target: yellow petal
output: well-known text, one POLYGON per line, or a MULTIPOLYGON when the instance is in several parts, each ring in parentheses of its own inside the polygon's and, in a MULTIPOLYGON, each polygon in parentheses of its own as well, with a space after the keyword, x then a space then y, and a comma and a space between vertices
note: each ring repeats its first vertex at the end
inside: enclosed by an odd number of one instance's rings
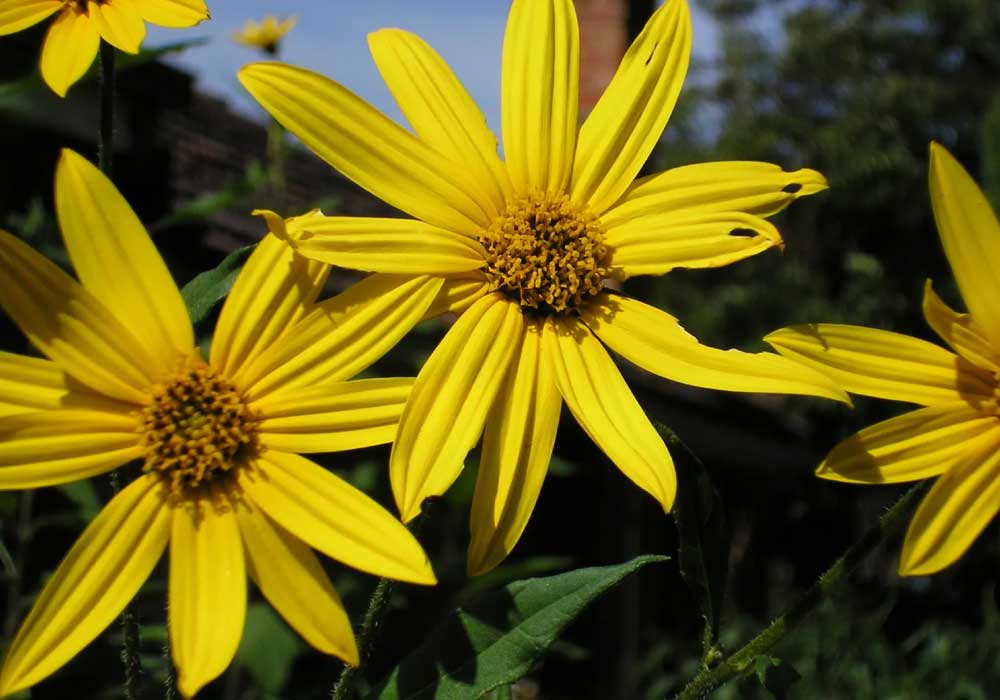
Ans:
POLYGON ((646 370, 663 377, 694 386, 732 391, 814 395, 850 403, 846 395, 833 380, 820 373, 772 353, 748 353, 733 349, 721 350, 703 345, 683 328, 675 317, 656 308, 621 295, 602 294, 590 302, 581 312, 581 319, 611 350, 646 370))
POLYGON ((94 393, 64 372, 52 361, 0 351, 0 417, 48 409, 84 409, 128 413, 134 406, 111 400, 94 393))
POLYGON ((435 584, 436 580, 425 553, 413 535, 382 506, 338 477, 299 455, 269 450, 257 460, 257 469, 240 472, 240 484, 250 497, 272 520, 315 549, 354 568, 376 575, 419 584, 435 584))
POLYGON ((506 400, 495 402, 486 423, 481 457, 470 517, 471 538, 467 567, 470 575, 483 574, 497 566, 515 546, 531 515, 544 479, 551 456, 558 426, 562 401, 549 365, 540 360, 540 323, 529 323, 520 351, 508 370, 502 393, 506 400))
POLYGON ((837 445, 817 469, 817 475, 830 480, 857 483, 892 483, 912 481, 936 476, 951 469, 968 451, 978 449, 980 445, 1000 443, 1000 426, 994 416, 984 414, 963 404, 925 407, 870 426, 837 445))
POLYGON ((471 236, 490 223, 483 206, 490 199, 462 175, 462 170, 432 148, 406 131, 342 86, 316 73, 280 63, 258 63, 244 67, 239 74, 240 81, 267 111, 320 157, 357 184, 397 208, 430 224, 471 236))
POLYGON ((784 356, 825 373, 848 392, 925 405, 970 401, 979 402, 993 398, 992 378, 952 353, 934 344, 902 334, 863 327, 835 324, 811 324, 780 329, 763 338, 784 356))
POLYGON ((521 192, 536 188, 549 192, 565 192, 569 182, 576 144, 579 84, 579 30, 572 0, 514 0, 509 15, 504 39, 501 94, 501 114, 505 156, 512 183, 521 192))
POLYGON ((168 622, 172 656, 177 672, 177 686, 184 697, 192 697, 225 670, 236 653, 243 631, 247 597, 243 545, 234 509, 218 492, 212 497, 181 504, 174 509, 170 542, 168 622))
POLYGON ((972 316, 988 336, 995 347, 1000 347, 1000 307, 995 302, 1000 295, 1000 223, 984 194, 967 172, 946 149, 933 142, 930 148, 930 189, 932 206, 941 241, 965 303, 972 316))
POLYGON ((49 580, 7 652, 0 678, 0 695, 5 696, 35 684, 62 666, 108 626, 139 590, 162 555, 169 536, 170 510, 163 501, 158 480, 144 475, 128 486, 107 504, 78 539, 49 580))
POLYGON ((421 320, 440 288, 443 279, 432 277, 401 278, 385 275, 378 280, 380 287, 368 286, 365 291, 373 293, 367 298, 361 298, 350 290, 319 304, 268 351, 260 356, 235 378, 244 389, 247 400, 257 400, 274 391, 282 391, 349 379, 379 359, 421 320))
POLYGON ((357 217, 321 217, 311 217, 302 234, 289 243, 304 257, 345 268, 366 271, 415 275, 420 274, 442 275, 476 270, 485 264, 486 254, 481 244, 468 236, 435 227, 416 220, 357 217))
POLYGON ((408 522, 418 515, 426 498, 443 494, 459 475, 465 458, 482 433, 487 414, 503 381, 506 370, 522 341, 525 324, 519 306, 493 294, 480 299, 458 319, 425 363, 415 381, 410 398, 404 410, 390 459, 390 478, 395 499, 403 521, 408 522))
POLYGON ((926 321, 935 332, 960 355, 977 366, 995 372, 1000 371, 1000 354, 989 341, 984 332, 973 320, 970 315, 957 313, 945 304, 934 291, 930 280, 926 280, 923 301, 923 310, 926 321))
POLYGON ((276 341, 283 336, 309 311, 312 304, 321 292, 329 274, 329 267, 322 263, 310 261, 298 255, 275 235, 267 235, 248 258, 232 287, 220 313, 210 351, 210 362, 213 368, 228 376, 234 375, 253 361, 270 352, 276 341))
POLYGON ((87 72, 97 53, 100 40, 100 34, 94 21, 86 13, 75 10, 72 5, 57 16, 50 26, 44 41, 40 64, 40 71, 45 82, 59 97, 65 97, 69 88, 87 72))
POLYGON ((435 299, 425 313, 424 319, 430 319, 446 313, 462 313, 490 291, 482 273, 474 273, 474 277, 466 277, 446 278, 435 299))
POLYGON ((920 505, 911 522, 905 538, 899 564, 900 575, 925 575, 934 573, 954 563, 969 547, 995 515, 1000 507, 1000 453, 995 442, 991 445, 976 444, 976 449, 967 449, 963 444, 955 447, 964 453, 964 458, 939 477, 920 505))
POLYGON ((0 8, 0 35, 13 34, 36 24, 53 14, 64 6, 62 0, 7 0, 0 8))
POLYGON ((605 242, 612 250, 612 265, 615 276, 623 278, 645 274, 664 274, 675 268, 702 268, 719 267, 755 255, 775 246, 783 245, 781 237, 774 225, 762 218, 738 212, 705 213, 689 220, 680 220, 670 213, 640 217, 607 230, 605 242))
POLYGON ((68 252, 80 281, 143 345, 150 355, 158 358, 164 371, 174 370, 179 359, 190 354, 194 346, 193 332, 184 301, 166 266, 145 229, 129 205, 108 178, 86 159, 72 151, 64 148, 57 166, 55 182, 56 209, 68 252))
POLYGON ((497 139, 487 125, 485 117, 445 61, 419 36, 397 29, 382 29, 368 35, 368 44, 378 69, 404 115, 419 138, 461 167, 486 195, 492 207, 485 212, 492 216, 503 208, 510 184, 505 168, 497 153, 497 139))
POLYGON ((103 39, 124 52, 132 54, 137 54, 146 33, 145 25, 136 4, 128 1, 124 2, 120 0, 99 3, 94 0, 89 0, 88 6, 90 15, 93 19, 103 39))
POLYGON ((52 410, 8 416, 0 420, 0 490, 35 488, 78 480, 106 472, 141 456, 143 452, 139 445, 138 424, 134 415, 90 410, 52 410))
POLYGON ((297 388, 271 393, 250 406, 261 417, 257 425, 262 445, 283 451, 299 453, 341 451, 388 443, 393 440, 400 417, 413 383, 413 378, 378 378, 340 382, 314 387, 297 388))
POLYGON ((204 0, 134 0, 144 20, 156 25, 172 28, 183 28, 193 26, 209 18, 209 12, 204 0))
POLYGON ((800 197, 817 193, 827 188, 826 179, 816 171, 807 168, 787 173, 775 164, 749 161, 721 161, 682 166, 636 180, 625 192, 615 205, 601 216, 602 223, 610 229, 641 217, 658 216, 675 216, 680 219, 692 219, 698 216, 728 212, 742 212, 760 217, 768 217, 780 211, 800 197))
POLYGON ((601 214, 613 204, 634 180, 660 137, 676 102, 687 69, 691 47, 691 24, 686 0, 668 0, 653 15, 627 52, 611 82, 581 128, 573 167, 571 197, 575 202, 586 202, 594 214, 601 214))
POLYGON ((166 370, 115 317, 102 303, 59 268, 25 243, 5 232, 0 231, 0 305, 21 329, 32 343, 79 381, 97 392, 124 401, 140 404, 148 400, 145 392, 166 370))
POLYGON ((628 478, 658 501, 666 512, 672 507, 676 491, 676 476, 672 460, 664 443, 651 424, 612 360, 601 344, 581 322, 560 318, 547 320, 542 333, 542 351, 554 375, 556 384, 566 404, 582 428, 628 478))
POLYGON ((333 655, 356 667, 359 659, 351 624, 343 605, 319 561, 310 549, 299 540, 271 521, 255 503, 241 503, 236 512, 245 547, 248 571, 264 596, 281 615, 310 645, 324 653, 333 655))

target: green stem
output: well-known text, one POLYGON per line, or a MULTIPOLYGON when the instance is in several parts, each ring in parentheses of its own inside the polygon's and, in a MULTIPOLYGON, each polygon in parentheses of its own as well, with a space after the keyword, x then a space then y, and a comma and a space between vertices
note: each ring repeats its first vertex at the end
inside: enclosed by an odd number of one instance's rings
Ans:
POLYGON ((927 486, 926 482, 914 486, 905 494, 882 516, 877 524, 870 529, 838 559, 833 564, 790 609, 776 619, 748 643, 713 668, 704 668, 675 696, 673 700, 704 700, 712 691, 736 677, 745 675, 752 667, 753 659, 768 651, 781 640, 855 569, 866 556, 876 549, 887 539, 901 530, 916 503, 925 493, 927 486))
MULTIPOLYGON (((100 170, 111 179, 113 169, 114 133, 115 120, 114 115, 116 86, 115 75, 115 50, 113 46, 102 40, 99 51, 100 73, 100 119, 98 145, 98 162, 100 170)), ((141 687, 141 663, 139 655, 140 629, 133 602, 130 602, 122 612, 121 625, 123 640, 121 655, 125 673, 125 700, 139 700, 142 694, 141 687)), ((123 479, 119 469, 111 473, 111 485, 115 496, 121 491, 123 479)))
MULTIPOLYGON (((372 654, 384 614, 389 604, 396 581, 384 577, 379 579, 370 599, 357 639, 359 662, 357 666, 345 664, 330 694, 331 700, 348 700, 354 696, 355 692, 354 680, 359 670, 366 665, 372 654)), ((433 499, 426 499, 423 504, 421 513, 408 527, 415 537, 419 535, 433 505, 433 499)))

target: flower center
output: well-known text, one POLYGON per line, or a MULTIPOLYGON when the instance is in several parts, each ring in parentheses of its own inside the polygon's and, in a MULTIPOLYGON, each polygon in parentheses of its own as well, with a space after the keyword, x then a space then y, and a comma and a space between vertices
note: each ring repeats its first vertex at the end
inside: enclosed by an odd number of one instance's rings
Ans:
POLYGON ((143 471, 160 475, 173 497, 188 496, 201 487, 226 476, 256 451, 257 439, 254 419, 243 398, 234 385, 200 362, 190 363, 167 382, 154 388, 151 403, 141 411, 141 443, 146 453, 143 471))
POLYGON ((558 314, 575 309, 588 297, 598 294, 609 271, 611 254, 604 242, 603 231, 595 217, 572 203, 566 195, 532 192, 518 198, 478 236, 487 253, 485 272, 491 291, 499 291, 524 307, 546 314, 558 314))

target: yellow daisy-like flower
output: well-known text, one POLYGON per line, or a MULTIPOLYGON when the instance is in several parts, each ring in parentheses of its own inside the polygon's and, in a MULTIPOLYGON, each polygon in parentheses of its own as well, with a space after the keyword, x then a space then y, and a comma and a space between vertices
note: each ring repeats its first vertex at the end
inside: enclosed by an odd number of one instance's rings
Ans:
POLYGON ((66 246, 82 285, 14 236, 0 231, 0 304, 47 360, 0 352, 0 489, 35 488, 94 476, 134 460, 144 460, 141 476, 114 497, 82 534, 48 582, 9 649, 0 674, 0 696, 28 687, 55 671, 100 633, 135 595, 169 544, 169 631, 180 691, 189 698, 226 668, 238 648, 245 618, 247 572, 277 611, 314 647, 356 665, 358 657, 349 619, 311 547, 362 571, 428 585, 436 581, 422 548, 398 520, 363 493, 297 453, 336 451, 389 442, 413 382, 409 378, 345 381, 377 359, 399 338, 391 317, 405 319, 421 280, 397 288, 356 314, 357 299, 349 294, 314 304, 325 280, 327 265, 303 259, 272 235, 264 239, 245 265, 220 314, 208 361, 201 359, 182 297, 144 228, 110 181, 80 155, 64 150, 56 173, 56 208, 66 246))
POLYGON ((850 483, 896 483, 939 477, 913 517, 902 550, 898 571, 904 576, 934 573, 956 562, 1000 509, 1000 308, 1000 225, 985 196, 962 166, 941 145, 930 144, 930 189, 932 206, 944 250, 970 313, 954 312, 936 295, 928 279, 924 289, 923 310, 927 323, 953 350, 899 333, 849 325, 817 324, 781 329, 764 338, 782 354, 828 373, 849 392, 917 404, 924 407, 866 428, 835 447, 816 471, 820 477, 850 483))
MULTIPOLYGON (((766 163, 730 162, 686 166, 632 182, 658 140, 680 91, 691 49, 690 17, 685 0, 670 0, 657 10, 627 53, 600 101, 578 131, 579 31, 571 0, 514 0, 503 45, 502 122, 505 163, 480 111, 441 57, 417 36, 397 29, 380 30, 368 38, 375 62, 416 134, 406 131, 338 84, 306 70, 273 62, 248 66, 239 73, 244 86, 281 123, 343 174, 417 220, 309 216, 292 221, 306 232, 291 242, 302 254, 345 267, 401 275, 430 274, 441 281, 428 313, 456 310, 463 312, 418 375, 393 447, 390 470, 395 499, 405 522, 417 515, 425 498, 445 492, 460 472, 466 455, 485 432, 471 518, 470 573, 483 573, 502 561, 520 536, 534 507, 551 455, 562 403, 624 474, 669 510, 675 496, 675 475, 667 449, 622 378, 605 347, 651 372, 688 384, 737 391, 813 394, 843 400, 847 396, 825 376, 770 353, 722 351, 701 345, 669 314, 604 288, 605 279, 724 265, 781 244, 779 233, 766 219, 799 197, 825 189, 825 179, 812 169, 788 173, 766 163)), ((377 285, 384 275, 375 274, 360 285, 377 285)))
POLYGON ((96 56, 101 39, 127 53, 136 54, 145 36, 145 22, 172 28, 181 28, 193 26, 210 17, 204 0, 4 0, 0 7, 0 35, 12 34, 39 23, 52 15, 56 15, 45 37, 40 64, 42 78, 57 95, 64 97, 70 87, 86 73, 96 56))
POLYGON ((267 53, 272 54, 276 53, 279 42, 293 29, 297 22, 296 16, 287 17, 280 21, 274 15, 268 15, 259 23, 249 19, 239 31, 233 34, 233 40, 244 45, 260 49, 267 53))

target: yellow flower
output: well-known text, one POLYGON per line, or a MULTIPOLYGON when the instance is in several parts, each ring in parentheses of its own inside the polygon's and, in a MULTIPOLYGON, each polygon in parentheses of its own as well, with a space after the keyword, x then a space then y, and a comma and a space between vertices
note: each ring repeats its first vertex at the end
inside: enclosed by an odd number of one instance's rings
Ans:
POLYGON ((942 244, 969 313, 955 313, 936 295, 929 279, 924 288, 923 311, 927 323, 954 351, 902 334, 856 326, 829 324, 804 325, 779 330, 764 338, 782 354, 828 373, 849 392, 917 404, 924 407, 866 428, 835 447, 816 471, 820 477, 851 483, 898 483, 939 476, 914 516, 905 539, 898 569, 903 576, 935 573, 956 561, 995 515, 1000 507, 1000 310, 1000 225, 985 196, 958 162, 941 145, 931 143, 930 182, 931 200, 942 244))
POLYGON ((407 305, 406 296, 420 285, 388 293, 383 309, 347 314, 358 300, 350 294, 314 304, 326 278, 325 265, 300 258, 274 236, 267 236, 248 260, 220 314, 208 362, 202 360, 181 295, 141 223, 111 183, 80 155, 64 150, 57 169, 55 203, 66 246, 82 285, 14 236, 0 231, 0 304, 48 360, 0 352, 0 489, 35 488, 95 476, 133 460, 144 460, 142 475, 113 498, 76 542, 45 587, 9 649, 0 676, 0 696, 31 686, 55 671, 100 633, 137 592, 169 544, 169 631, 180 691, 190 697, 227 667, 240 641, 245 613, 247 572, 277 611, 314 647, 356 665, 358 657, 348 617, 311 547, 362 571, 423 584, 435 583, 423 549, 397 519, 361 492, 297 453, 338 451, 390 441, 413 380, 392 378, 345 381, 377 359, 400 336, 379 319, 407 305))
MULTIPOLYGON (((690 17, 684 0, 668 0, 654 15, 631 47, 608 88, 578 132, 578 26, 571 0, 514 0, 503 45, 502 112, 504 163, 482 114, 443 60, 416 35, 389 28, 368 36, 374 60, 417 136, 398 126, 338 84, 305 70, 273 62, 248 66, 239 75, 245 87, 280 122, 340 172, 415 219, 312 218, 294 221, 306 232, 291 243, 305 255, 347 267, 402 276, 428 273, 439 281, 422 299, 428 315, 456 309, 464 312, 422 368, 404 412, 391 457, 391 483, 403 520, 415 518, 425 498, 445 492, 460 472, 466 455, 485 432, 471 518, 470 573, 481 573, 495 566, 512 550, 534 507, 551 455, 562 403, 624 474, 669 510, 675 496, 675 475, 669 454, 605 348, 646 369, 679 382, 724 390, 810 394, 847 399, 830 379, 771 353, 721 351, 701 345, 669 314, 602 287, 605 279, 724 265, 781 244, 777 230, 765 219, 800 197, 826 188, 825 179, 812 169, 785 174, 776 165, 748 162, 711 163, 677 168, 633 182, 658 140, 681 88, 691 48, 690 17)), ((360 284, 375 284, 385 275, 376 274, 360 284)))
POLYGON ((233 40, 244 45, 261 49, 267 53, 272 54, 276 53, 278 45, 281 39, 290 32, 297 22, 297 18, 293 16, 287 17, 279 22, 275 16, 269 14, 259 23, 249 19, 240 30, 233 34, 233 40))
POLYGON ((39 23, 53 14, 57 15, 46 34, 41 55, 40 68, 43 79, 56 94, 64 98, 69 88, 86 73, 96 56, 101 38, 126 53, 136 54, 145 36, 145 22, 172 28, 190 27, 210 17, 204 0, 4 0, 0 9, 0 35, 12 34, 39 23))

